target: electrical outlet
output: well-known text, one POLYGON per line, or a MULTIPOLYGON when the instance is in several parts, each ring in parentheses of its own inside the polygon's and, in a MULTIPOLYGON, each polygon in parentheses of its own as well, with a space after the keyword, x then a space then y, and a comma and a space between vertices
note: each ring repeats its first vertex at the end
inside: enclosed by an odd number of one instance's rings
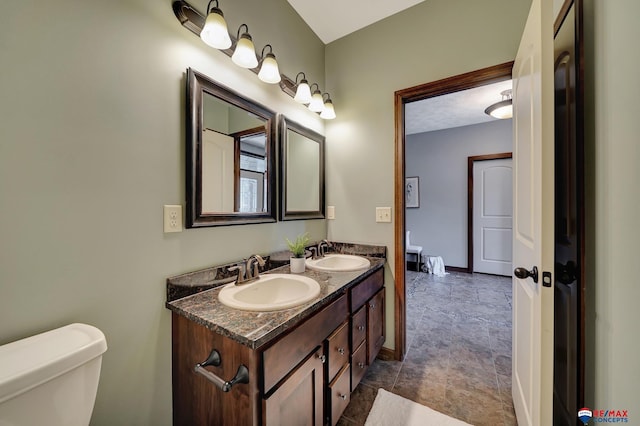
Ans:
POLYGON ((183 228, 182 221, 182 205, 164 205, 164 233, 178 232, 182 232, 183 228))
POLYGON ((391 207, 376 207, 376 222, 383 222, 390 223, 391 221, 391 207))
POLYGON ((326 211, 326 218, 330 220, 336 219, 335 218, 335 206, 327 206, 326 211))

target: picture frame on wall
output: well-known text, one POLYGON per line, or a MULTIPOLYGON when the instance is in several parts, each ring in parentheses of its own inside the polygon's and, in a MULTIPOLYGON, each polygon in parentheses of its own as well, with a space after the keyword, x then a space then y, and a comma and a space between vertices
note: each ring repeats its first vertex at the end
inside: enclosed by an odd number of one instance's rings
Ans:
POLYGON ((407 177, 405 184, 405 208, 420 208, 419 195, 419 177, 407 177))

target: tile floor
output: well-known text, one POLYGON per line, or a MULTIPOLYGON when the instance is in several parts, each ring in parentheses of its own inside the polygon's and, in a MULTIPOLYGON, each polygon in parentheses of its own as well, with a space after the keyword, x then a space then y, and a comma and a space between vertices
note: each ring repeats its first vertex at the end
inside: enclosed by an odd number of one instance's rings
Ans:
POLYGON ((517 425, 511 397, 511 331, 512 317, 511 278, 452 272, 444 278, 407 270, 406 280, 407 306, 407 353, 404 362, 376 360, 361 383, 352 395, 350 403, 338 424, 344 426, 363 425, 380 387, 476 426, 517 425))

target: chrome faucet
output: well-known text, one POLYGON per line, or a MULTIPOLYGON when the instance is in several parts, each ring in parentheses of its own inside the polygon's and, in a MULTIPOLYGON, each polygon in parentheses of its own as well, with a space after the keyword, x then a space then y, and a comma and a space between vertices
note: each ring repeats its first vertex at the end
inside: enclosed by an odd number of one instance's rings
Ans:
POLYGON ((230 271, 238 271, 238 275, 236 281, 236 285, 245 284, 258 279, 260 271, 259 266, 261 267, 265 265, 265 260, 259 255, 256 254, 249 257, 245 263, 238 263, 237 265, 233 266, 228 269, 230 271))
POLYGON ((329 240, 324 239, 318 243, 317 250, 318 254, 317 252, 318 257, 324 257, 326 253, 326 249, 327 249, 334 246, 328 241, 329 240))

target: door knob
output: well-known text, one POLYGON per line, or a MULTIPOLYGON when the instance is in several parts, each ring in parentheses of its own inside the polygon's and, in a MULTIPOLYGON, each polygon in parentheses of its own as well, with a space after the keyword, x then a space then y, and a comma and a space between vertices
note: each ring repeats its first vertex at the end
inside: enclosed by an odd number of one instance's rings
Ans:
POLYGON ((533 279, 534 283, 538 283, 538 271, 537 266, 533 266, 532 270, 530 271, 525 268, 521 267, 519 267, 515 268, 514 273, 515 276, 520 279, 525 279, 529 277, 533 279))

